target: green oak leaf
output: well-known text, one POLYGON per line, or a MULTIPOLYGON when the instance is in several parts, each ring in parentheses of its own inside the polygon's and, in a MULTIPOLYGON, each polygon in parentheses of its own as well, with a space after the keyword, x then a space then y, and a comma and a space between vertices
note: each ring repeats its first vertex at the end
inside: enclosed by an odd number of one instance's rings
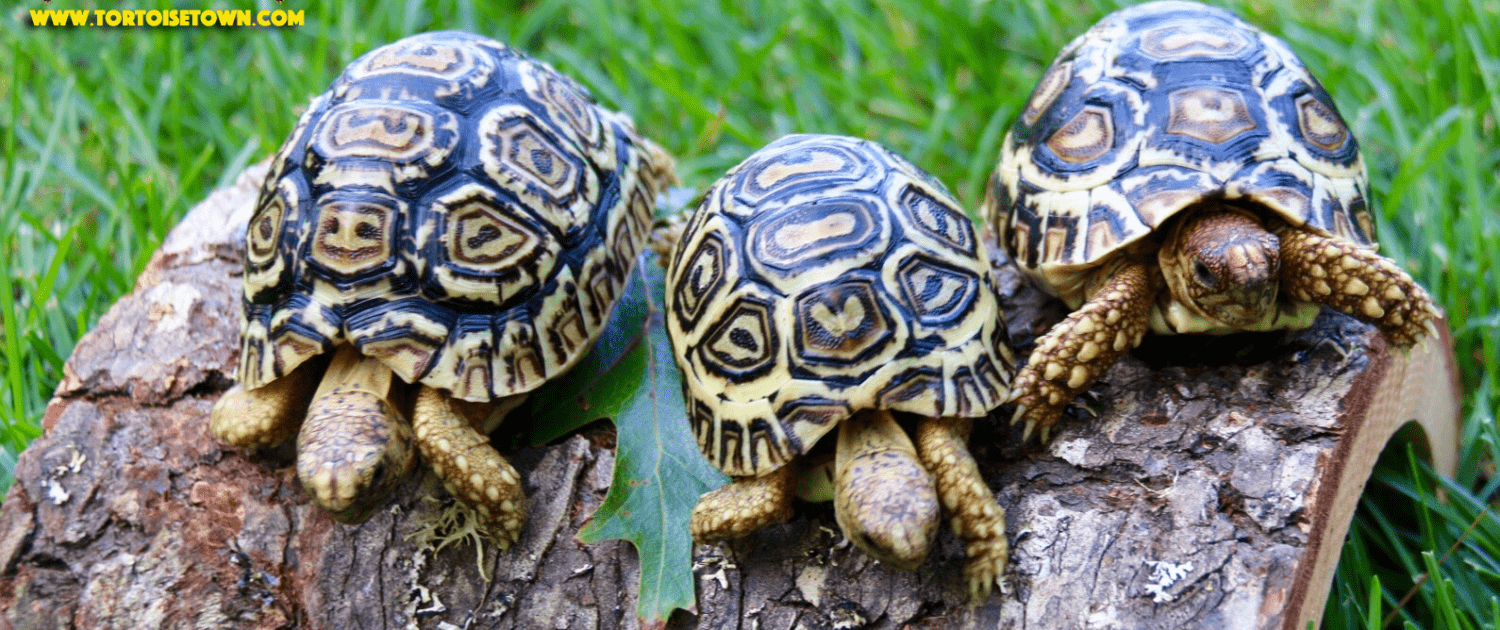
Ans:
POLYGON ((593 348, 567 373, 544 384, 529 396, 532 419, 531 441, 533 446, 543 445, 598 419, 615 418, 630 400, 637 396, 645 381, 640 353, 636 351, 647 337, 652 307, 647 294, 648 286, 641 275, 642 267, 655 264, 646 253, 640 257, 622 289, 623 293, 593 348))
POLYGON ((692 508, 701 494, 729 480, 702 457, 686 418, 680 378, 664 324, 665 274, 649 251, 638 260, 625 286, 624 293, 596 347, 571 373, 535 393, 533 440, 545 442, 601 417, 612 417, 617 430, 617 451, 611 487, 603 503, 577 536, 585 544, 620 538, 633 544, 639 554, 641 568, 637 614, 645 628, 662 628, 674 608, 696 611, 695 584, 691 569, 692 542, 688 524, 692 508))
MULTIPOLYGON (((591 351, 565 374, 544 384, 529 396, 533 422, 531 433, 532 445, 539 446, 550 442, 595 420, 616 417, 625 404, 638 395, 645 376, 640 358, 629 353, 644 341, 650 325, 663 326, 661 318, 649 319, 664 303, 664 274, 653 251, 648 249, 639 256, 605 327, 591 351), (625 366, 620 362, 635 359, 636 364, 625 366)), ((697 189, 684 187, 670 187, 658 197, 653 216, 655 221, 679 214, 696 205, 697 189)))

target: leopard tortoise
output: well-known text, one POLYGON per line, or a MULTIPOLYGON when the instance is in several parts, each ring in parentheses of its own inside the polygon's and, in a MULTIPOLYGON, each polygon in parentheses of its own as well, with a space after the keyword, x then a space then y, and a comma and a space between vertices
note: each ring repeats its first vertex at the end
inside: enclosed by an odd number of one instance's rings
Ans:
POLYGON ((1434 331, 1440 313, 1429 294, 1393 262, 1377 254, 1365 168, 1355 139, 1329 96, 1285 43, 1222 10, 1191 2, 1152 2, 1112 13, 1066 47, 1046 71, 1007 137, 985 198, 984 219, 1001 228, 1003 244, 1024 272, 1076 311, 1042 337, 1014 381, 1015 421, 1024 421, 1027 435, 1040 426, 1044 438, 1070 401, 1141 340, 1145 333, 1223 333, 1308 327, 1323 305, 1375 324, 1395 347, 1409 347, 1434 331))
POLYGON ((904 159, 871 142, 842 136, 791 134, 757 151, 714 184, 684 227, 667 272, 667 328, 684 381, 690 421, 704 455, 734 480, 700 498, 690 521, 694 538, 706 542, 739 536, 789 517, 801 457, 837 425, 834 472, 836 520, 850 540, 869 555, 908 570, 925 560, 943 510, 966 545, 965 578, 971 595, 983 596, 1003 571, 1008 556, 1003 512, 980 476, 966 445, 973 418, 987 414, 1006 400, 1013 367, 985 245, 944 186, 904 159), (915 444, 901 423, 915 424, 915 444))
POLYGON ((247 230, 239 382, 214 407, 210 430, 221 441, 244 449, 275 445, 297 433, 297 476, 315 502, 337 520, 357 523, 368 517, 413 466, 412 443, 451 493, 475 508, 483 525, 503 547, 516 541, 526 517, 526 497, 515 469, 489 443, 487 434, 528 392, 576 363, 599 333, 645 240, 656 193, 675 178, 672 158, 636 132, 628 116, 600 108, 585 88, 548 66, 490 39, 459 32, 417 34, 371 51, 352 62, 327 92, 315 98, 275 158, 247 230))

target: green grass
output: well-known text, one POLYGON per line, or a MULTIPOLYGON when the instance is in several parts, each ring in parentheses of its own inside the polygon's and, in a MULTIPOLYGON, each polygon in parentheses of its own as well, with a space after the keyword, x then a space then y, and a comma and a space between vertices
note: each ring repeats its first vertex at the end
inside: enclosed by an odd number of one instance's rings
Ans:
MULTIPOLYGON (((72 346, 132 284, 155 247, 191 205, 278 146, 310 96, 323 90, 348 60, 373 47, 421 29, 460 28, 504 39, 580 78, 605 102, 633 114, 640 128, 679 155, 686 184, 702 188, 751 151, 788 131, 840 132, 879 140, 940 177, 971 207, 976 206, 1003 133, 1043 69, 1060 47, 1115 5, 1055 0, 974 3, 907 0, 843 3, 559 0, 430 6, 390 2, 373 9, 344 2, 287 2, 286 7, 306 10, 306 26, 294 28, 31 28, 25 9, 79 7, 62 0, 47 5, 35 1, 0 16, 0 234, 7 273, 0 275, 0 473, 8 477, 16 455, 33 436, 72 346)), ((1420 574, 1433 568, 1493 496, 1500 375, 1500 296, 1493 264, 1500 259, 1497 117, 1500 112, 1500 1, 1328 0, 1259 0, 1229 3, 1231 10, 1287 39, 1327 86, 1364 146, 1384 249, 1431 288, 1451 318, 1464 383, 1467 440, 1457 480, 1439 481, 1396 454, 1373 480, 1348 542, 1327 612, 1327 627, 1378 627, 1420 574)), ((1500 520, 1489 514, 1406 605, 1399 624, 1454 629, 1500 626, 1500 520)), ((204 0, 181 8, 245 8, 249 4, 204 0)), ((142 0, 130 9, 168 6, 142 0)))

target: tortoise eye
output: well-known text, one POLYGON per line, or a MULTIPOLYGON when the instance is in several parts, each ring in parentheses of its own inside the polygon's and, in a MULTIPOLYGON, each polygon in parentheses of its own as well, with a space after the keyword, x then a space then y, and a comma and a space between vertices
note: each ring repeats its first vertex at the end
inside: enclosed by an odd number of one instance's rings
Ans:
POLYGON ((1215 287, 1217 283, 1217 277, 1206 264, 1201 261, 1195 259, 1193 263, 1195 279, 1198 284, 1211 289, 1215 287))

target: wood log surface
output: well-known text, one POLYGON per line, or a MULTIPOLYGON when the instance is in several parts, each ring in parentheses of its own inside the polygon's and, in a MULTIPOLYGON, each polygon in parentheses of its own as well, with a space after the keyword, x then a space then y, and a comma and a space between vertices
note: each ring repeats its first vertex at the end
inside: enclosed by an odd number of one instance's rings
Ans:
MULTIPOLYGON (((972 448, 1003 507, 1014 551, 1004 590, 974 608, 962 601, 962 546, 945 530, 929 562, 915 572, 893 571, 841 541, 829 506, 802 504, 794 520, 733 543, 695 549, 698 613, 676 612, 666 627, 760 629, 889 628, 1303 628, 1320 618, 1347 527, 1376 456, 1399 428, 1416 424, 1416 439, 1442 472, 1451 474, 1457 457, 1459 391, 1448 333, 1409 352, 1392 352, 1370 326, 1326 312, 1309 331, 1223 337, 1153 337, 1109 371, 1087 401, 1099 415, 1070 411, 1048 445, 1026 444, 999 418, 977 424, 972 448)), ((129 293, 78 343, 44 418, 44 433, 21 456, 0 517, 0 628, 634 628, 638 566, 634 550, 623 542, 583 545, 573 537, 605 495, 611 477, 613 428, 598 422, 545 447, 531 448, 502 429, 493 438, 524 475, 532 516, 517 547, 503 553, 461 542, 437 550, 428 538, 448 496, 432 476, 414 477, 370 520, 356 527, 334 523, 312 506, 295 481, 290 448, 246 454, 217 444, 207 433, 207 413, 230 383, 236 365, 242 234, 265 168, 259 164, 197 206, 170 234, 129 293)), ((1064 312, 1005 265, 999 274, 1019 355, 1064 312)))

